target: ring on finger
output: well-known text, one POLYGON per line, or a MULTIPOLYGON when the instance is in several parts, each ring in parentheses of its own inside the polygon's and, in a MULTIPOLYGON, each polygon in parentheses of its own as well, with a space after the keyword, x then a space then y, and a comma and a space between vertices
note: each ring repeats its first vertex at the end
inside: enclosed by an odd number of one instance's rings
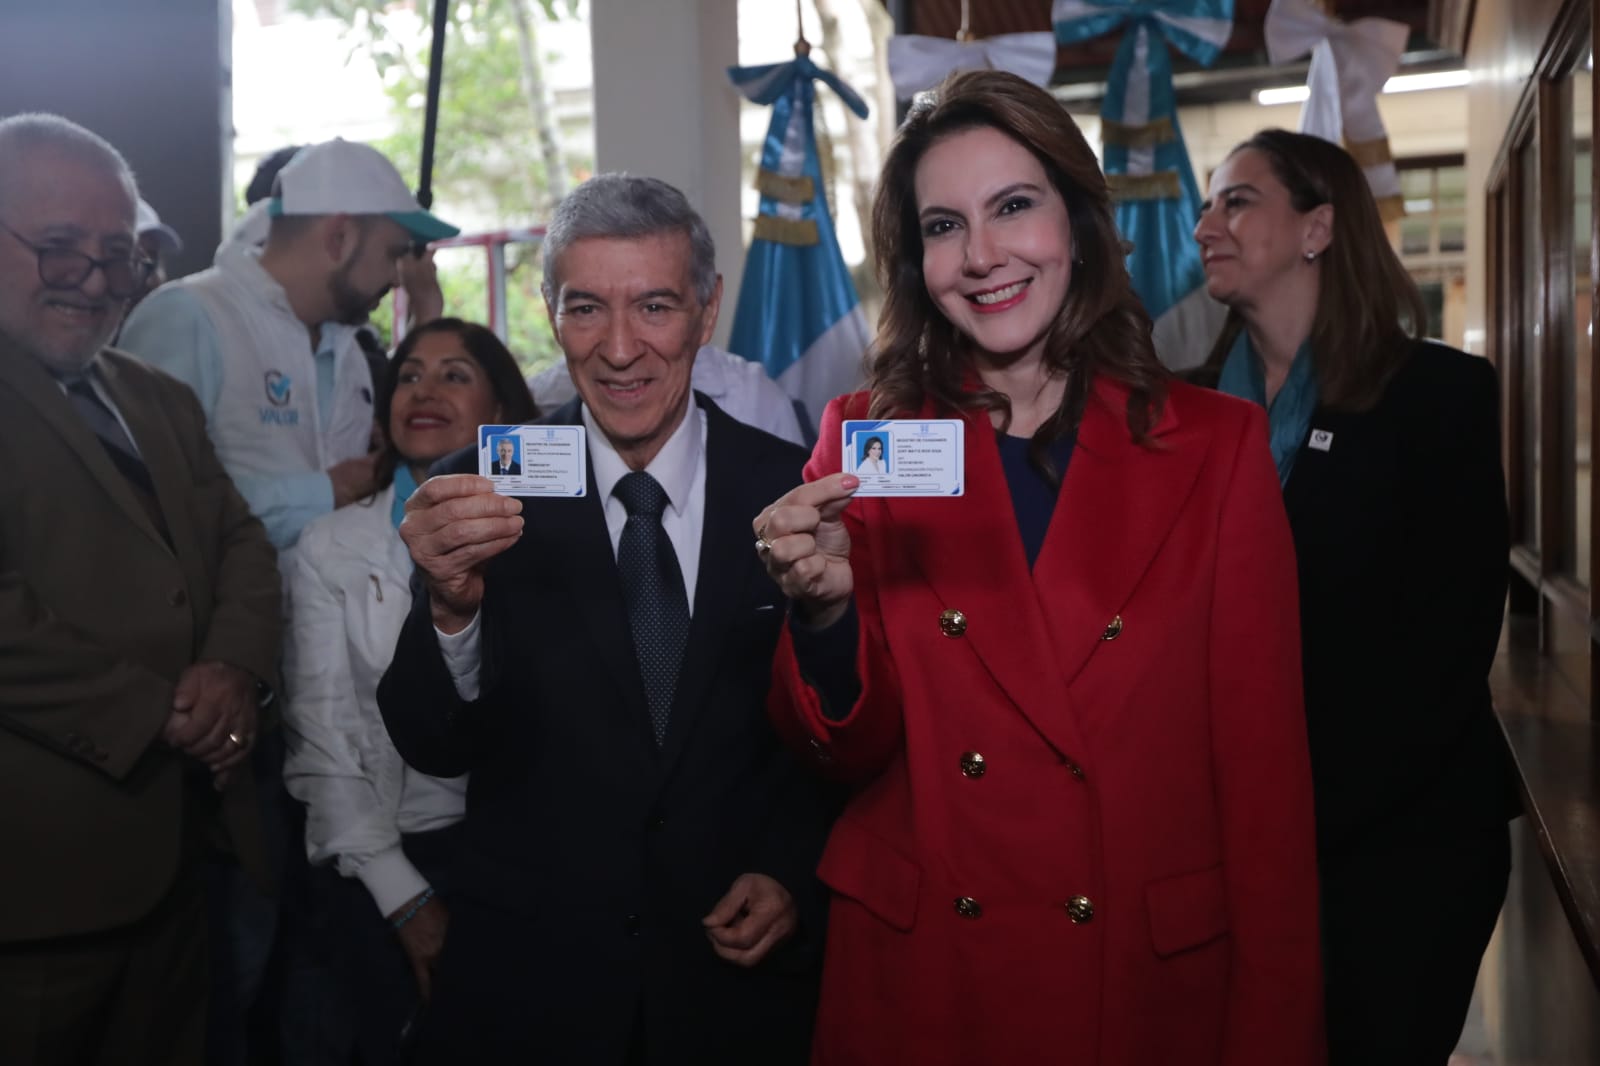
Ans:
POLYGON ((755 548, 758 553, 763 555, 771 551, 773 544, 767 539, 766 532, 770 521, 770 517, 763 523, 757 531, 757 535, 755 543, 755 548))
POLYGON ((236 746, 242 748, 248 745, 248 736, 242 736, 237 733, 231 732, 227 734, 227 739, 236 746))

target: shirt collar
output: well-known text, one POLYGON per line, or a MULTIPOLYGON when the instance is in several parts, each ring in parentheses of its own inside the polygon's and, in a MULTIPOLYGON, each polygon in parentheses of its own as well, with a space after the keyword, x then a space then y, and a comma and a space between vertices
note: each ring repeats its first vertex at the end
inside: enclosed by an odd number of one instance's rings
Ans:
MULTIPOLYGON (((662 487, 674 512, 681 515, 687 505, 691 487, 703 453, 702 417, 692 391, 686 411, 679 425, 645 469, 662 487)), ((598 494, 603 502, 610 500, 615 484, 631 471, 594 419, 586 403, 580 406, 598 494)))
POLYGON ((97 352, 81 370, 74 372, 60 371, 41 362, 39 363, 64 391, 71 385, 81 380, 89 382, 92 387, 100 387, 99 370, 101 359, 101 354, 97 352))
POLYGON ((408 463, 399 458, 394 471, 393 482, 393 498, 391 506, 391 522, 397 530, 404 517, 406 502, 417 489, 418 485, 408 463))

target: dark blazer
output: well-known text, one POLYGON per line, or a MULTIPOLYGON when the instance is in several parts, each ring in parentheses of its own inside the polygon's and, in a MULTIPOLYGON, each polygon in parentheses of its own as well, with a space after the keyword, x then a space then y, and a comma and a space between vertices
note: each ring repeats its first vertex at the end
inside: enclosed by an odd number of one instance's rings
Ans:
POLYGON ((1351 847, 1384 846, 1503 822, 1518 811, 1504 741, 1493 716, 1487 680, 1502 624, 1507 573, 1508 525, 1500 450, 1497 377, 1489 362, 1434 343, 1418 342, 1373 409, 1357 414, 1317 410, 1284 492, 1298 557, 1307 709, 1321 851, 1326 864, 1351 847))
POLYGON ((496 460, 492 466, 492 473, 496 475, 509 476, 519 476, 521 472, 520 462, 514 461, 507 466, 496 460))
MULTIPOLYGON (((408 763, 427 774, 472 774, 452 919, 421 1041, 424 1061, 622 1063, 640 1021, 650 1063, 803 1063, 809 1043, 825 900, 814 873, 827 827, 826 803, 815 780, 781 746, 763 710, 785 603, 752 549, 751 518, 800 480, 803 450, 735 421, 698 395, 708 423, 705 515, 691 631, 664 746, 654 743, 610 540, 591 470, 588 496, 580 499, 524 499, 525 535, 489 565, 482 613, 481 696, 471 704, 461 702, 440 653, 421 583, 378 697, 391 737, 408 763), (699 921, 745 872, 766 872, 788 888, 800 907, 804 934, 751 971, 716 958, 699 921)), ((476 452, 468 450, 440 463, 439 472, 475 472, 476 452)), ((540 421, 552 424, 581 423, 575 400, 540 421)))
MULTIPOLYGON (((166 747, 161 738, 181 671, 198 660, 226 661, 266 680, 275 675, 280 629, 280 588, 273 547, 217 460, 207 436, 204 413, 187 386, 110 349, 98 356, 99 375, 150 471, 169 542, 52 377, 32 357, 0 345, 0 613, 0 852, 14 864, 12 876, 0 878, 0 943, 90 933, 126 925, 148 913, 172 886, 185 859, 185 823, 198 803, 216 803, 203 767, 166 747)), ((253 789, 247 766, 240 766, 221 802, 243 862, 259 874, 253 789)))

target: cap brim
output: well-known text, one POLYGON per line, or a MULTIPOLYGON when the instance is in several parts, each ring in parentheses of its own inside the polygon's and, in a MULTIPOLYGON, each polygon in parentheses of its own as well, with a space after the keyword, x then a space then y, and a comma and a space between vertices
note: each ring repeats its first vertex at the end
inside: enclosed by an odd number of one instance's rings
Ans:
POLYGON ((387 212, 386 216, 402 226, 415 238, 423 242, 440 240, 454 237, 460 234, 460 228, 447 223, 428 212, 419 210, 414 212, 387 212))
POLYGON ((157 243, 166 250, 174 252, 182 252, 183 242, 175 230, 164 223, 160 223, 154 226, 147 227, 139 231, 139 236, 152 235, 156 237, 157 243))

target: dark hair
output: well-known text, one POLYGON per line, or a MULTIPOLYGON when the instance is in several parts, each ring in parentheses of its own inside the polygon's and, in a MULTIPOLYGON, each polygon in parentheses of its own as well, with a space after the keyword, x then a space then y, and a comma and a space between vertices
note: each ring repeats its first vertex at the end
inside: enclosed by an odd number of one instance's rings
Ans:
POLYGON ((274 186, 277 175, 305 145, 291 145, 277 149, 260 160, 245 192, 246 205, 252 205, 273 195, 275 191, 274 186))
MULTIPOLYGON (((1333 207, 1332 240, 1321 255, 1317 305, 1309 338, 1321 404, 1335 410, 1362 411, 1377 403, 1392 376, 1410 354, 1412 338, 1426 328, 1426 309, 1416 285, 1392 248, 1367 179, 1359 165, 1342 147, 1315 136, 1268 128, 1236 146, 1228 158, 1248 149, 1260 153, 1289 194, 1293 209, 1302 214, 1327 203, 1333 207)), ((1240 312, 1231 308, 1204 367, 1206 375, 1218 374, 1245 323, 1240 312)))
POLYGON ((506 425, 532 421, 540 414, 513 355, 493 332, 484 326, 452 317, 431 320, 407 333, 389 359, 375 396, 374 415, 385 443, 377 465, 377 487, 380 491, 392 484, 395 468, 403 459, 395 447, 389 428, 393 397, 399 382, 400 368, 422 337, 435 333, 451 333, 458 338, 467 354, 480 366, 501 409, 501 419, 506 425))
POLYGON ((930 147, 948 135, 974 128, 994 128, 1032 152, 1067 206, 1076 252, 1070 288, 1046 338, 1044 360, 1051 370, 1069 372, 1062 404, 1034 435, 1029 455, 1041 469, 1052 473, 1046 455, 1049 443, 1075 430, 1081 420, 1095 374, 1104 374, 1128 387, 1127 428, 1143 444, 1164 400, 1168 374, 1156 358, 1150 337, 1151 321, 1132 288, 1105 181, 1096 158, 1069 115, 1049 93, 1016 76, 995 70, 957 73, 913 104, 889 151, 873 205, 872 231, 877 271, 885 293, 869 375, 871 418, 915 411, 929 398, 942 410, 985 409, 1011 415, 1008 398, 984 386, 968 390, 968 343, 928 296, 922 272, 922 237, 914 191, 917 167, 930 147))

